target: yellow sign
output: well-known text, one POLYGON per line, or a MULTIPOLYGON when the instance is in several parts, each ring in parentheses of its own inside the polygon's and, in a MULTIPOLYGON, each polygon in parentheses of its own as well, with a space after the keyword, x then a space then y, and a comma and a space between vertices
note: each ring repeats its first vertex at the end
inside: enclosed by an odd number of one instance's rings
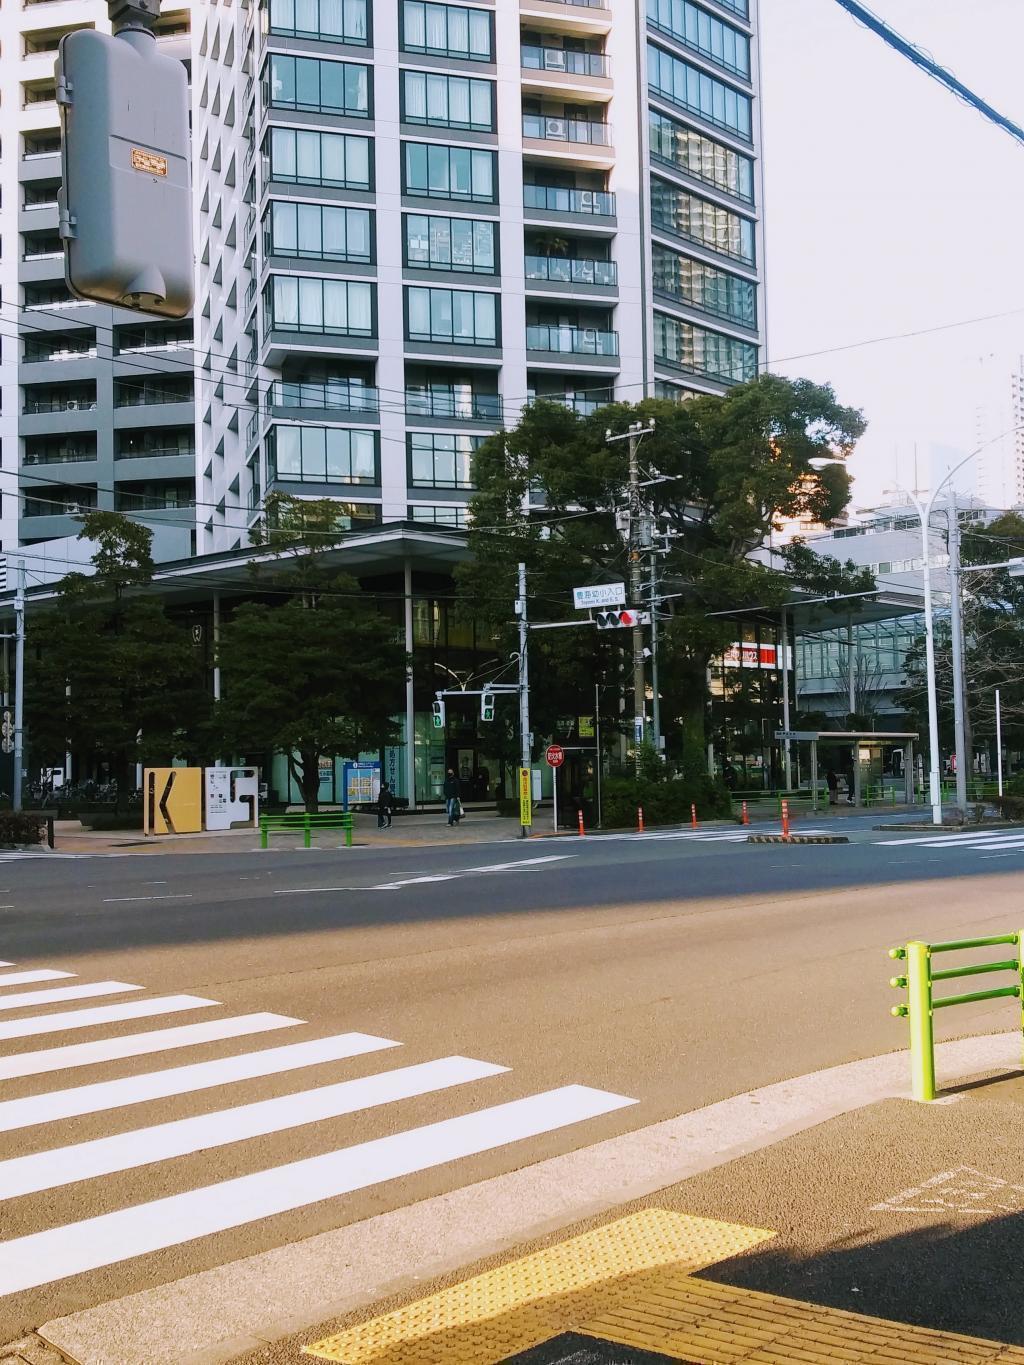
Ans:
POLYGON ((521 826, 526 827, 532 826, 531 772, 529 768, 520 767, 519 772, 519 783, 521 826))
POLYGON ((135 170, 166 178, 168 172, 168 166, 167 157, 132 146, 131 151, 131 167, 135 170))
POLYGON ((202 798, 203 770, 199 768, 146 768, 143 776, 144 834, 192 833, 202 831, 202 798))
POLYGON ((578 716, 578 733, 581 738, 595 738, 595 718, 592 716, 578 716))

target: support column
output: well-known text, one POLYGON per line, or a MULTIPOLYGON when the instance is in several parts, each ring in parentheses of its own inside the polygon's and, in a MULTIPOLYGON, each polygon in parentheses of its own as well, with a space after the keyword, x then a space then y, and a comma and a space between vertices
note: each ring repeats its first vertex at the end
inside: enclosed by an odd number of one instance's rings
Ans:
POLYGON ((818 749, 817 740, 813 739, 810 744, 811 781, 812 801, 812 810, 817 811, 818 789, 818 749))
POLYGON ((414 695, 412 570, 410 561, 407 557, 404 562, 404 620, 405 648, 407 656, 406 681, 406 744, 405 749, 408 810, 416 810, 415 782, 416 778, 415 757, 415 706, 414 695))
POLYGON ((908 740, 905 745, 904 764, 905 791, 907 805, 914 805, 916 796, 915 787, 915 756, 913 740, 908 740))
MULTIPOLYGON (((788 613, 787 608, 781 608, 780 626, 777 661, 781 668, 783 711, 783 728, 787 735, 791 727, 789 678, 788 613)), ((792 762, 791 741, 788 737, 783 740, 784 764, 784 784, 787 791, 792 790, 792 762)))
POLYGON ((857 662, 855 651, 853 618, 850 614, 847 630, 848 652, 848 710, 852 718, 856 709, 856 684, 857 662))

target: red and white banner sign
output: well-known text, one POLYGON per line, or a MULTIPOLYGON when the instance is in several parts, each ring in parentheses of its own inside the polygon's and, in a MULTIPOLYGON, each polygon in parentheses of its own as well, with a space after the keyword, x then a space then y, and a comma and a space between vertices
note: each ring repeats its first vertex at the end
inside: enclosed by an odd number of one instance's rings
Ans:
POLYGON ((772 644, 759 644, 752 642, 736 642, 724 652, 723 662, 726 667, 737 667, 756 668, 773 670, 779 667, 778 647, 772 644))

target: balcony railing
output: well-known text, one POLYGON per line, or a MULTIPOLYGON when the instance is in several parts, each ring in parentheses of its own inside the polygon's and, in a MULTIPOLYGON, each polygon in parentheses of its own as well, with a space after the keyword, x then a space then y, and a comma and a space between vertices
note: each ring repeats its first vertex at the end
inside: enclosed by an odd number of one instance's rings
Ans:
POLYGON ((615 194, 606 191, 547 186, 524 183, 524 206, 528 209, 537 209, 566 214, 615 216, 615 194))
POLYGON ((40 398, 26 397, 23 409, 25 415, 75 411, 90 411, 95 410, 97 405, 95 397, 78 396, 40 398))
POLYGON ((528 280, 541 280, 560 283, 614 286, 617 282, 617 266, 615 262, 597 259, 574 259, 540 255, 526 255, 525 260, 525 275, 528 280))
POLYGON ((592 77, 606 77, 609 73, 609 57, 600 53, 581 52, 558 48, 524 44, 521 49, 521 65, 523 69, 549 71, 592 77))
POLYGON ((36 465, 60 465, 70 463, 79 463, 95 461, 97 457, 96 450, 67 449, 56 451, 26 452, 22 460, 25 466, 36 465))
POLYGON ((587 355, 618 356, 618 332, 561 325, 528 325, 526 329, 526 350, 587 355))
POLYGON ((612 390, 594 391, 584 394, 535 393, 530 402, 549 402, 558 404, 582 416, 590 416, 601 408, 615 402, 612 390))
POLYGON ((558 0, 558 2, 580 7, 599 9, 607 9, 608 7, 604 0, 558 0))
POLYGON ((340 378, 323 381, 275 381, 271 388, 271 402, 273 406, 306 409, 335 409, 341 411, 376 415, 379 410, 379 396, 376 387, 340 378))
POLYGON ((419 388, 406 387, 406 415, 448 419, 463 419, 499 423, 502 418, 502 399, 498 393, 472 392, 441 388, 419 388))
POLYGON ((184 447, 176 446, 159 446, 137 449, 119 449, 115 455, 115 460, 145 459, 171 457, 188 457, 193 458, 195 454, 195 447, 184 447))
POLYGON ((611 146, 611 130, 608 124, 591 120, 534 114, 522 114, 522 125, 524 137, 580 144, 611 146))

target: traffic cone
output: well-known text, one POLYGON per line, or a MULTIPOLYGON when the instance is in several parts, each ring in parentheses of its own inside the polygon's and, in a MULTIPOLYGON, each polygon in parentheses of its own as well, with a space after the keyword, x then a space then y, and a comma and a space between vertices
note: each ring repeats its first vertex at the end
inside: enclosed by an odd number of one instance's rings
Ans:
POLYGON ((644 818, 642 805, 638 809, 638 831, 641 833, 645 832, 644 818))
POLYGON ((585 835, 584 822, 581 808, 578 812, 578 833, 581 837, 585 835))
POLYGON ((744 826, 749 826, 750 822, 748 811, 747 802, 745 799, 742 803, 741 824, 744 826))
POLYGON ((692 828, 698 829, 697 811, 695 803, 691 803, 691 820, 692 828))

